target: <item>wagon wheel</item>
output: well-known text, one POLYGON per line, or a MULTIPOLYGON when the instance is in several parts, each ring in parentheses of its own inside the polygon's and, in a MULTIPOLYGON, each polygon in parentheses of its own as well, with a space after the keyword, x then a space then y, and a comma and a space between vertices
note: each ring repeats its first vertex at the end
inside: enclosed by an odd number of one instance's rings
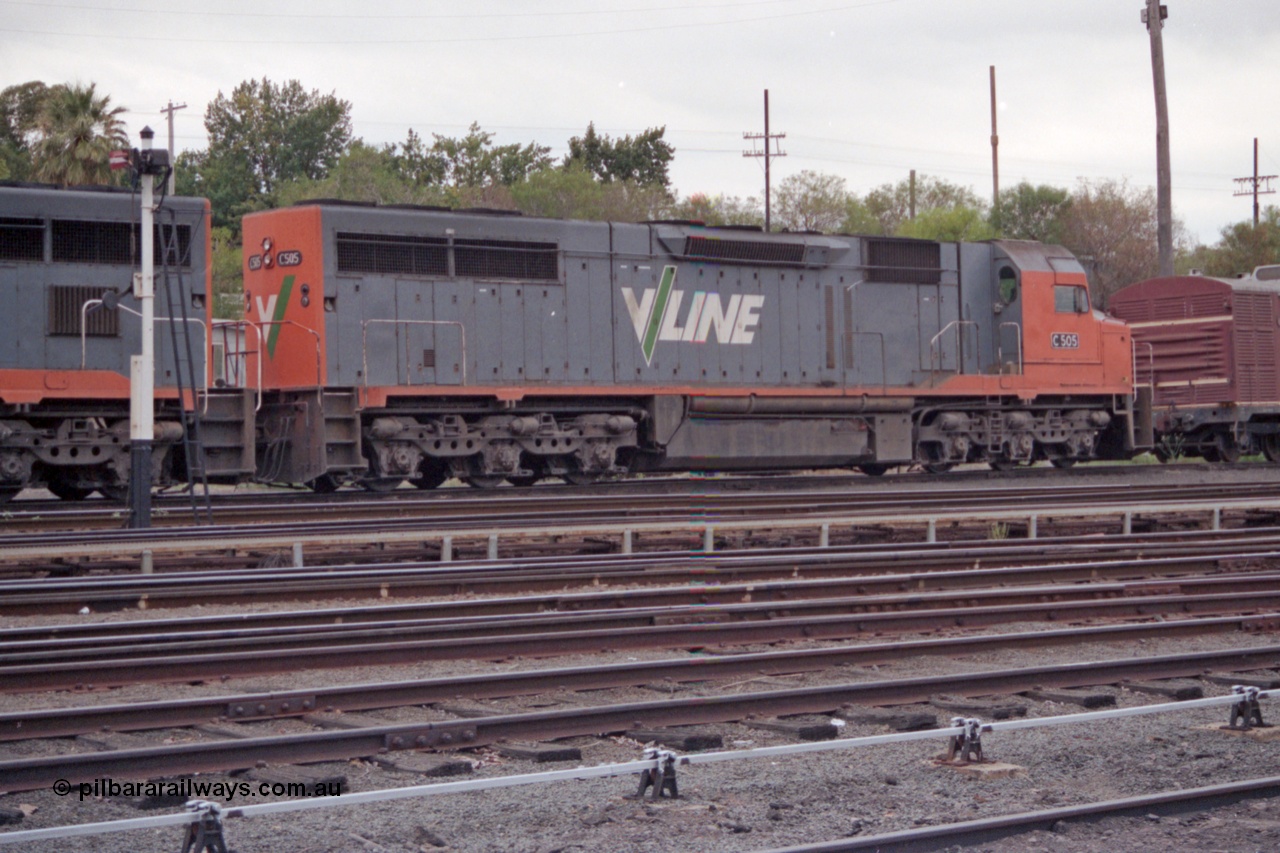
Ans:
POLYGON ((1023 461, 1001 458, 999 459, 993 459, 989 460, 989 466, 996 471, 1005 472, 1014 470, 1020 467, 1029 467, 1032 463, 1028 461, 1023 461))
POLYGON ((922 464, 922 469, 926 472, 932 474, 940 474, 948 472, 954 467, 952 462, 927 462, 922 464))
POLYGON ((0 488, 0 504, 6 503, 15 497, 22 490, 22 486, 4 486, 0 488))
POLYGON ((1280 462, 1280 434, 1273 434, 1261 436, 1260 440, 1262 452, 1268 461, 1274 463, 1280 462))
POLYGON ((882 476, 889 470, 890 466, 884 463, 867 463, 857 466, 861 472, 869 476, 877 477, 882 476))
POLYGON ((1238 462, 1241 454, 1240 446, 1231 435, 1224 433, 1215 434, 1213 447, 1205 450, 1203 456, 1207 462, 1224 462, 1230 464, 1238 462))

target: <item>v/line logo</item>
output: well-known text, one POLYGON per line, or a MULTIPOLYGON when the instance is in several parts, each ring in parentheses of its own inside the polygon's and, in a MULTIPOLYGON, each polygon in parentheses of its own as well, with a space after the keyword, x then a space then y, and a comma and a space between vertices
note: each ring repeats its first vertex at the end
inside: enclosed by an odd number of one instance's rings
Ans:
POLYGON ((262 295, 256 296, 256 304, 259 322, 264 325, 271 324, 266 334, 266 346, 269 357, 273 358, 276 345, 295 279, 295 275, 289 275, 284 278, 278 294, 272 294, 264 301, 262 295))
POLYGON ((729 296, 727 302, 722 302, 720 293, 695 291, 682 321, 680 315, 684 292, 673 288, 677 270, 676 266, 670 265, 663 268, 658 288, 645 288, 638 302, 633 288, 622 287, 623 299, 634 327, 647 364, 651 364, 657 341, 696 343, 707 343, 713 332, 717 342, 724 344, 747 345, 752 343, 765 297, 757 294, 736 294, 729 296))

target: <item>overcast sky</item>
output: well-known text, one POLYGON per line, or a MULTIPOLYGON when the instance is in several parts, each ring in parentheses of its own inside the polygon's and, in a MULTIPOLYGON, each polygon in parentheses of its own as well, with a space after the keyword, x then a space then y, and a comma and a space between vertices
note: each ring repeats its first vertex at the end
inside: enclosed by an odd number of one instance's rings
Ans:
MULTIPOLYGON (((989 66, 996 66, 1001 186, 1024 180, 1071 188, 1081 179, 1123 178, 1139 188, 1155 184, 1155 118, 1149 38, 1140 18, 1143 0, 386 0, 207 0, 199 4, 137 0, 0 0, 0 88, 28 81, 93 83, 123 106, 131 135, 150 124, 164 142, 166 103, 189 105, 176 113, 177 150, 205 147, 203 115, 210 100, 250 78, 289 81, 350 101, 355 135, 370 143, 401 142, 410 130, 460 137, 474 120, 500 143, 537 141, 561 156, 591 120, 601 132, 620 137, 663 125, 677 153, 670 173, 677 192, 763 196, 763 160, 743 157, 745 132, 763 133, 763 91, 769 89, 772 133, 785 133, 773 183, 804 169, 837 174, 857 193, 903 179, 911 169, 968 186, 987 199, 992 192, 989 66)), ((1174 213, 1202 242, 1215 242, 1222 226, 1251 217, 1251 198, 1235 198, 1235 178, 1252 174, 1252 141, 1260 139, 1260 174, 1280 174, 1280 112, 1276 108, 1280 30, 1280 4, 1273 0, 1166 0, 1170 12, 1163 34, 1170 109, 1174 213)))

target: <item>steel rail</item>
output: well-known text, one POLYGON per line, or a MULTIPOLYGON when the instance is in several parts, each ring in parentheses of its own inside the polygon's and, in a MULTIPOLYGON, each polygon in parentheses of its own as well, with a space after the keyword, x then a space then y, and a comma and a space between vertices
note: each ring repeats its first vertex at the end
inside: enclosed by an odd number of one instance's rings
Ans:
POLYGON ((223 649, 264 638, 295 644, 294 636, 305 635, 308 642, 330 636, 343 640, 358 630, 395 636, 441 624, 482 626, 498 619, 509 625, 511 617, 547 618, 551 614, 600 615, 622 611, 645 620, 682 620, 697 615, 702 621, 782 615, 879 612, 920 608, 939 609, 1174 594, 1192 596, 1280 590, 1280 573, 1257 571, 1187 577, 1168 577, 1181 567, 1196 571, 1204 562, 1203 558, 952 571, 881 576, 672 587, 450 601, 306 611, 251 613, 135 621, 0 628, 0 665, 36 660, 80 649, 104 654, 104 641, 111 641, 111 652, 128 652, 133 644, 181 643, 186 650, 199 650, 198 642, 223 649), (1112 574, 1141 579, 1107 583, 1102 579, 1112 574))
POLYGON ((1059 822, 1099 820, 1106 817, 1159 815, 1163 817, 1202 812, 1248 800, 1280 796, 1280 777, 1272 776, 1207 786, 1055 808, 1041 811, 1012 814, 867 836, 773 848, 759 853, 851 853, 870 849, 879 853, 919 853, 987 844, 1035 830, 1049 830, 1059 822))
POLYGON ((1216 618, 957 637, 775 652, 703 656, 614 664, 482 674, 434 679, 359 684, 127 704, 41 709, 0 713, 0 742, 50 737, 67 737, 95 731, 130 731, 200 724, 212 720, 250 721, 295 717, 320 710, 353 711, 434 703, 462 698, 489 699, 534 694, 548 690, 597 690, 655 683, 703 682, 741 677, 773 677, 853 665, 880 665, 915 656, 952 656, 989 653, 1012 648, 1021 649, 1104 642, 1132 642, 1218 633, 1272 630, 1280 624, 1280 613, 1261 616, 1216 618))
POLYGON ((981 628, 1020 622, 1076 622, 1088 619, 1155 618, 1272 612, 1280 609, 1280 590, 1195 596, 1163 595, 966 608, 962 611, 946 608, 796 617, 771 614, 777 605, 766 604, 736 620, 731 612, 721 615, 673 612, 666 618, 654 613, 622 614, 612 612, 515 618, 480 619, 467 624, 445 619, 414 632, 402 627, 386 631, 354 631, 335 638, 297 634, 288 648, 272 636, 232 649, 213 641, 213 652, 185 644, 140 644, 128 653, 116 649, 78 650, 63 658, 0 666, 0 691, 11 692, 98 687, 138 683, 221 678, 313 668, 335 668, 426 661, 550 656, 622 649, 686 648, 793 640, 843 640, 873 632, 934 631, 950 627, 981 628))
MULTIPOLYGON (((960 494, 952 504, 932 509, 929 496, 904 496, 897 510, 866 509, 826 495, 820 504, 806 507, 798 496, 770 497, 770 504, 761 505, 756 498, 742 500, 749 508, 719 507, 705 495, 684 508, 668 509, 660 515, 636 512, 624 505, 613 511, 595 506, 591 514, 568 517, 550 508, 507 517, 496 527, 494 505, 470 517, 379 519, 375 531, 367 525, 329 520, 289 524, 102 531, 87 543, 82 531, 56 536, 48 534, 0 537, 0 561, 39 560, 55 552, 62 558, 113 557, 206 552, 234 548, 289 548, 295 543, 365 546, 378 543, 437 542, 446 536, 488 537, 517 535, 562 536, 616 535, 626 530, 650 534, 705 530, 752 530, 765 523, 774 530, 809 528, 822 524, 886 524, 919 523, 926 515, 940 523, 1026 520, 1029 516, 1087 518, 1124 513, 1201 513, 1256 509, 1280 511, 1280 486, 1238 486, 1184 490, 1172 497, 1167 489, 1096 490, 1074 494, 1057 489, 1043 501, 1008 494, 991 505, 960 494)), ((717 495, 716 500, 737 497, 717 495)))
POLYGON ((686 699, 670 698, 658 701, 424 723, 400 724, 345 730, 22 759, 0 762, 0 776, 10 791, 40 789, 62 779, 74 784, 97 778, 131 779, 241 769, 265 763, 289 763, 347 760, 398 749, 476 747, 506 740, 539 740, 625 731, 629 729, 731 722, 747 717, 830 712, 848 704, 902 704, 922 701, 941 693, 979 695, 1019 693, 1038 687, 1065 688, 1156 678, 1188 677, 1210 671, 1235 671, 1274 666, 1280 653, 1280 645, 1169 656, 1082 663, 904 679, 686 699))
POLYGON ((385 599, 400 596, 452 595, 462 592, 507 593, 564 589, 565 584, 677 584, 683 581, 708 584, 760 581, 784 577, 846 577, 851 570, 866 575, 914 568, 933 573, 979 566, 1032 568, 1036 562, 1054 562, 1081 567, 1098 566, 1098 577, 1124 577, 1119 560, 1165 556, 1165 564, 1150 563, 1156 569, 1175 574, 1211 570, 1231 561, 1268 561, 1280 556, 1280 529, 1270 528, 1212 532, 1190 537, 1180 533, 1125 537, 1078 537, 1036 540, 995 540, 978 545, 950 543, 916 544, 888 549, 883 545, 772 549, 706 554, 670 553, 521 559, 519 565, 505 560, 463 563, 351 564, 335 567, 287 567, 220 572, 197 571, 156 575, 118 575, 0 581, 0 614, 76 612, 85 606, 95 611, 249 601, 316 599, 363 594, 385 599))

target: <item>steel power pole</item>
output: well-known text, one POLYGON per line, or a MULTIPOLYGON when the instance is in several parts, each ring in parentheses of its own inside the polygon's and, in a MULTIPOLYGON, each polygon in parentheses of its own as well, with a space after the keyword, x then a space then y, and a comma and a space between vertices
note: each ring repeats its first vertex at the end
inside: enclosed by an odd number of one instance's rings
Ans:
POLYGON ((1233 194, 1237 196, 1253 195, 1253 222, 1255 229, 1258 225, 1260 210, 1258 196, 1262 194, 1274 194, 1275 190, 1271 188, 1270 182, 1278 177, 1277 175, 1263 176, 1258 175, 1258 140, 1255 136, 1253 143, 1253 176, 1233 179, 1239 186, 1239 190, 1233 194))
POLYGON ((141 143, 137 159, 140 183, 140 251, 141 271, 135 280, 134 293, 138 300, 141 317, 141 353, 131 357, 130 444, 131 450, 131 466, 129 488, 130 528, 146 528, 150 526, 151 512, 152 447, 154 438, 154 216, 154 190, 155 174, 151 164, 154 132, 147 126, 140 131, 141 143))
POLYGON ((743 138, 751 140, 763 139, 763 152, 753 151, 744 151, 743 157, 764 157, 765 182, 765 231, 769 232, 771 228, 771 188, 770 165, 771 157, 786 156, 780 149, 775 153, 771 153, 771 140, 778 140, 785 138, 786 134, 771 134, 769 128, 769 94, 767 88, 764 92, 764 134, 755 134, 744 132, 743 138))
POLYGON ((1147 0, 1146 7, 1142 12, 1142 20, 1149 31, 1155 95, 1157 127, 1157 229, 1159 272, 1161 276, 1172 276, 1174 271, 1169 126, 1161 32, 1164 20, 1167 16, 1167 6, 1156 0, 1147 0))
MULTIPOLYGON (((174 113, 178 110, 186 108, 186 104, 175 105, 171 100, 166 108, 161 108, 161 112, 167 113, 168 129, 168 148, 170 165, 176 163, 174 123, 174 113)), ((172 170, 168 176, 167 193, 171 195, 176 195, 176 170, 172 170)))

